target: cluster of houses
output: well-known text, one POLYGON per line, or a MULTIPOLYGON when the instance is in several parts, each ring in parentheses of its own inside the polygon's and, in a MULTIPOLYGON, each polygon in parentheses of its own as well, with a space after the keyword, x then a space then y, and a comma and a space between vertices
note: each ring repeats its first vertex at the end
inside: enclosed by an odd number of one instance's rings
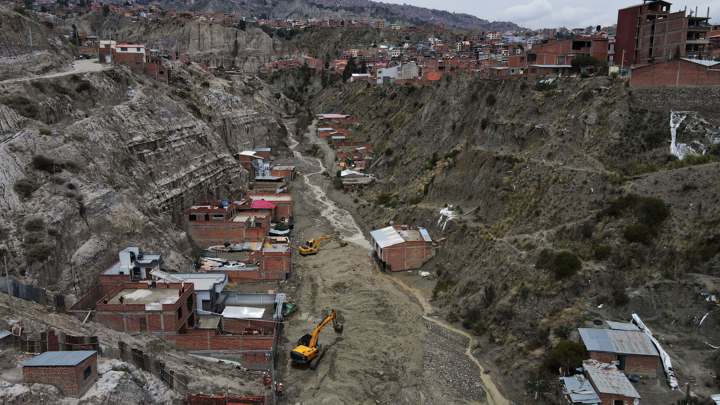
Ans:
POLYGON ((654 380, 664 377, 665 367, 661 355, 662 350, 647 332, 634 323, 606 321, 600 328, 578 328, 579 336, 589 358, 583 361, 582 367, 578 370, 563 370, 564 376, 560 377, 561 396, 564 402, 570 405, 580 404, 587 405, 639 405, 642 398, 633 384, 643 379, 654 380))
MULTIPOLYGON (((142 333, 156 336, 191 354, 236 362, 246 369, 264 371, 266 376, 274 376, 275 358, 282 322, 294 307, 283 293, 277 291, 278 282, 286 280, 292 272, 292 251, 288 235, 293 224, 293 200, 287 189, 295 176, 295 167, 271 165, 270 148, 259 148, 237 154, 238 163, 252 174, 249 189, 238 199, 195 204, 185 211, 187 231, 194 244, 203 252, 194 267, 178 272, 167 271, 161 254, 148 252, 134 245, 119 251, 117 261, 99 275, 97 287, 89 291, 69 309, 86 320, 90 317, 109 328, 132 334, 142 333)), ((40 382, 57 386, 66 396, 81 397, 97 379, 97 350, 82 350, 85 346, 51 350, 52 345, 45 345, 41 354, 22 363, 25 383, 40 382)), ((282 385, 263 382, 265 390, 252 398, 271 397, 282 385)))
MULTIPOLYGON (((659 86, 703 86, 720 84, 720 26, 710 26, 709 8, 705 16, 700 16, 698 10, 671 11, 671 3, 661 0, 648 0, 640 4, 619 10, 617 26, 606 29, 547 30, 499 33, 491 32, 448 38, 437 31, 424 40, 397 44, 371 44, 345 49, 339 58, 325 61, 307 56, 280 59, 265 66, 270 70, 280 70, 305 64, 317 70, 327 69, 338 74, 343 72, 351 59, 362 65, 362 71, 354 72, 352 81, 362 80, 380 84, 395 83, 426 83, 440 80, 443 76, 460 72, 471 73, 492 79, 508 79, 554 75, 569 75, 578 72, 572 61, 578 57, 591 57, 600 66, 609 66, 609 72, 630 78, 630 84, 636 87, 659 86)), ((588 64, 588 58, 581 63, 588 64)))
POLYGON ((374 182, 374 177, 367 173, 373 159, 373 145, 354 138, 353 127, 357 122, 356 118, 350 115, 334 113, 317 114, 317 136, 327 142, 335 151, 335 172, 343 187, 346 191, 355 190, 374 182))

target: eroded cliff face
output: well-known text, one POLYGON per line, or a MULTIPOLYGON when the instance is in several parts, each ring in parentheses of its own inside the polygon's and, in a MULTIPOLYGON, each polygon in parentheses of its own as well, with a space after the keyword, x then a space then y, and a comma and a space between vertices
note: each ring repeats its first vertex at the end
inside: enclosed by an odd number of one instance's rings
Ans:
POLYGON ((572 339, 575 328, 593 319, 629 319, 631 312, 639 313, 668 346, 683 344, 683 348, 671 353, 682 377, 706 378, 708 386, 715 384, 698 368, 711 367, 703 341, 718 340, 717 319, 699 329, 696 320, 708 310, 703 294, 720 290, 720 250, 714 225, 720 218, 717 202, 720 186, 713 175, 720 166, 716 154, 680 162, 669 155, 669 111, 700 106, 697 119, 682 130, 716 133, 719 120, 717 101, 701 94, 709 89, 632 91, 621 83, 603 79, 573 79, 542 87, 531 81, 501 82, 456 78, 428 87, 378 87, 361 84, 327 90, 317 97, 316 112, 338 111, 359 116, 361 121, 353 130, 373 143, 377 154, 371 170, 379 179, 376 185, 356 195, 358 212, 369 227, 380 227, 390 221, 428 226, 439 245, 436 257, 424 267, 438 276, 433 296, 448 318, 481 335, 486 343, 478 353, 502 370, 504 386, 520 400, 528 382, 559 340, 572 339), (439 211, 447 204, 453 205, 459 217, 443 229, 438 225, 439 211), (708 100, 712 106, 702 106, 696 99, 708 100))
POLYGON ((224 25, 220 22, 207 19, 192 19, 181 16, 171 17, 161 17, 156 20, 140 19, 136 20, 112 14, 105 16, 99 12, 88 14, 76 20, 70 21, 86 32, 95 32, 103 38, 124 42, 145 44, 148 49, 157 49, 165 51, 169 54, 212 66, 247 73, 257 73, 260 68, 272 58, 275 45, 273 39, 260 29, 251 27, 243 28, 224 25))
POLYGON ((49 35, 51 29, 46 25, 29 16, 12 11, 10 5, 0 5, 0 31, 2 35, 2 42, 0 46, 0 81, 29 74, 40 74, 71 62, 71 53, 65 50, 62 39, 49 35))
POLYGON ((9 246, 11 262, 10 272, 55 290, 73 292, 86 290, 93 284, 98 273, 115 260, 116 252, 126 245, 137 245, 148 251, 162 251, 170 268, 183 269, 190 265, 191 250, 181 226, 180 213, 194 201, 233 196, 247 186, 248 176, 232 155, 242 150, 260 146, 282 147, 286 131, 280 120, 288 101, 271 93, 262 82, 254 78, 219 79, 193 65, 176 64, 173 69, 174 80, 169 86, 131 73, 123 68, 100 72, 4 85, 0 105, 0 183, 5 186, 0 191, 2 239, 9 246))

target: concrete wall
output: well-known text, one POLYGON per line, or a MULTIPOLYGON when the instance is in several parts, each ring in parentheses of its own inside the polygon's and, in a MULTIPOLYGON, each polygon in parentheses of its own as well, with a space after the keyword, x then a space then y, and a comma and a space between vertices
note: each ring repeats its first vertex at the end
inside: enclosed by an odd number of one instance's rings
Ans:
POLYGON ((23 377, 25 383, 37 383, 53 385, 60 389, 64 395, 74 397, 80 397, 94 384, 98 377, 97 372, 97 354, 94 354, 83 362, 73 367, 23 367, 23 377), (91 374, 85 379, 84 372, 87 367, 91 367, 91 374))

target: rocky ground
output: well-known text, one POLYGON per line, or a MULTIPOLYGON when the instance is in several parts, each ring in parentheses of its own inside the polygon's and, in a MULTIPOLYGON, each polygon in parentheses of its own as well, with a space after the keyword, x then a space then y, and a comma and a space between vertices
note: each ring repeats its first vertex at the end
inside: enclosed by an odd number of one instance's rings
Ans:
MULTIPOLYGON (((713 314, 717 304, 704 301, 703 294, 718 292, 716 232, 709 227, 719 218, 715 203, 717 186, 709 173, 718 170, 718 153, 711 152, 699 159, 681 162, 669 156, 670 110, 694 110, 698 116, 682 130, 679 140, 712 139, 718 132, 718 113, 699 101, 700 93, 691 89, 638 91, 602 78, 565 80, 548 89, 535 87, 533 81, 495 82, 459 77, 426 87, 381 87, 361 85, 328 88, 315 99, 315 112, 341 111, 361 117, 353 132, 373 143, 376 153, 372 171, 379 179, 376 185, 359 193, 337 197, 367 227, 383 226, 390 221, 427 226, 439 244, 438 255, 424 268, 439 279, 429 295, 448 321, 456 322, 477 336, 478 354, 511 399, 522 403, 532 397, 539 380, 551 403, 554 377, 539 368, 557 342, 577 339, 574 329, 598 319, 628 320, 633 311, 641 316, 671 353, 682 381, 692 382, 694 393, 707 396, 716 390, 716 355, 707 343, 719 340, 715 329, 696 325, 706 312, 713 314), (541 252, 571 251, 582 263, 577 274, 566 278, 552 276, 553 268, 542 268, 541 252), (669 212, 648 229, 641 241, 627 232, 643 219, 644 201, 659 201, 669 212), (443 229, 438 226, 439 211, 448 203, 458 207, 460 218, 443 229)), ((678 396, 643 382, 640 393, 663 403, 675 402, 678 396)))
MULTIPOLYGON (((295 204, 295 230, 293 236, 295 243, 325 234, 336 234, 352 243, 343 247, 335 241, 327 243, 316 256, 296 257, 295 272, 285 290, 299 306, 299 312, 285 323, 284 334, 286 340, 281 349, 280 378, 287 383, 287 403, 328 403, 389 404, 486 403, 478 367, 464 354, 468 343, 466 338, 424 318, 426 309, 413 294, 397 285, 390 277, 379 272, 370 256, 367 242, 349 214, 336 206, 328 210, 325 193, 331 187, 329 179, 318 173, 322 170, 315 159, 296 157, 294 162, 307 177, 296 180, 292 187, 295 204), (288 353, 295 345, 295 340, 314 327, 320 320, 324 309, 336 309, 342 314, 345 324, 343 334, 337 337, 330 326, 322 333, 320 341, 328 349, 317 370, 290 366, 288 353)), ((297 150, 301 151, 311 139, 306 137, 297 150)))

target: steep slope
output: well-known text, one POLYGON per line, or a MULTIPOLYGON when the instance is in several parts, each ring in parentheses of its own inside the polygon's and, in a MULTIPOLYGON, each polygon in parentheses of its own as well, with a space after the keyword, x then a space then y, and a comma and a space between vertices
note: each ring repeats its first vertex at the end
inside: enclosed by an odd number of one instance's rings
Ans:
POLYGON ((708 318, 700 329, 696 323, 709 310, 703 294, 720 292, 717 263, 720 258, 715 227, 720 215, 716 202, 720 187, 712 175, 720 166, 715 156, 680 163, 668 156, 670 109, 698 110, 703 119, 687 125, 717 132, 717 103, 701 95, 709 89, 631 91, 622 84, 605 79, 569 80, 541 86, 529 81, 486 81, 460 78, 425 87, 380 87, 360 85, 328 89, 318 97, 315 112, 340 111, 361 117, 355 131, 373 142, 378 157, 371 170, 380 178, 377 185, 355 196, 355 208, 368 227, 378 227, 390 222, 427 225, 440 245, 437 256, 427 266, 438 278, 434 291, 435 304, 442 307, 447 317, 482 336, 485 344, 478 353, 502 372, 505 391, 518 401, 542 364, 553 367, 552 349, 560 341, 573 337, 574 328, 594 319, 628 319, 631 313, 638 312, 669 347, 681 378, 701 381, 696 390, 707 395, 715 383, 709 377, 711 348, 703 342, 719 342, 718 319, 708 318), (443 229, 438 224, 440 208, 451 203, 461 216, 443 229))
POLYGON ((143 19, 138 21, 111 13, 105 17, 101 11, 85 15, 78 19, 67 22, 68 27, 74 23, 81 31, 98 33, 102 37, 124 42, 139 42, 145 44, 150 49, 162 49, 176 56, 180 55, 196 62, 252 74, 257 72, 262 65, 270 60, 274 50, 274 41, 259 28, 243 28, 228 26, 204 19, 193 19, 182 16, 162 17, 156 20, 143 19))
POLYGON ((249 76, 228 80, 217 78, 192 65, 175 64, 172 85, 166 85, 118 68, 108 71, 1 85, 0 108, 2 127, 0 147, 0 201, 3 205, 0 238, 10 248, 11 272, 57 290, 84 291, 95 282, 97 273, 114 260, 118 249, 131 244, 163 252, 170 268, 188 268, 190 248, 177 220, 182 210, 196 200, 229 195, 247 186, 247 174, 232 156, 239 151, 256 146, 282 146, 286 132, 279 119, 284 110, 278 99, 258 80, 249 76))
POLYGON ((40 74, 63 65, 69 65, 72 56, 64 47, 62 39, 49 35, 53 24, 42 24, 32 16, 20 13, 11 9, 8 4, 0 5, 0 81, 11 78, 31 73, 40 74))
MULTIPOLYGON (((404 4, 394 4, 365 0, 294 0, 290 1, 238 0, 227 1, 209 0, 200 0, 192 3, 190 9, 214 12, 238 12, 260 18, 276 18, 280 19, 295 18, 359 18, 364 17, 384 19, 393 22, 442 24, 448 27, 481 31, 505 31, 516 30, 520 28, 516 24, 509 22, 492 22, 468 14, 447 12, 442 10, 430 9, 404 4)), ((187 7, 185 2, 180 2, 173 0, 168 0, 164 4, 180 8, 187 7)))

